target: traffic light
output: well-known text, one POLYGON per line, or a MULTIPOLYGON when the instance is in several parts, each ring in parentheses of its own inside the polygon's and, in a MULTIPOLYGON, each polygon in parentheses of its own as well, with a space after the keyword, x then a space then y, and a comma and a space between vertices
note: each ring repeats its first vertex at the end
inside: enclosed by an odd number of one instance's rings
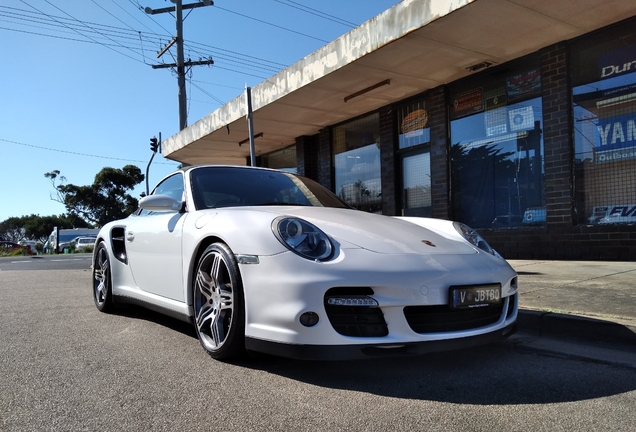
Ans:
POLYGON ((150 148, 152 152, 156 153, 158 149, 158 140, 156 137, 152 137, 151 139, 150 137, 150 148))

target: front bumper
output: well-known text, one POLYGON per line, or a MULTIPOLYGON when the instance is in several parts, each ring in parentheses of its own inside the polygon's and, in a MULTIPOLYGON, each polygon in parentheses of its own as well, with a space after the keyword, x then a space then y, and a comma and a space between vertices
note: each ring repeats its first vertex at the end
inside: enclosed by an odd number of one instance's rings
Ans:
POLYGON ((403 343, 405 344, 368 344, 346 345, 304 345, 280 343, 251 338, 246 338, 246 346, 248 350, 284 357, 302 360, 310 360, 333 361, 406 356, 414 356, 437 352, 464 349, 493 343, 510 336, 516 332, 516 323, 512 323, 501 329, 473 336, 453 339, 403 343))
POLYGON ((245 293, 246 315, 246 336, 248 349, 299 358, 349 358, 373 352, 414 353, 464 346, 474 340, 488 339, 485 334, 497 339, 507 332, 517 319, 516 273, 504 260, 485 254, 427 256, 414 254, 392 255, 374 253, 361 249, 340 250, 337 258, 329 262, 319 263, 303 259, 291 253, 260 257, 260 264, 241 264, 240 269, 245 293), (450 285, 501 283, 503 302, 500 311, 489 321, 476 327, 434 331, 414 330, 412 316, 409 321, 405 308, 415 307, 420 318, 429 306, 445 309, 450 285), (388 330, 381 335, 377 333, 343 334, 335 329, 325 306, 325 294, 331 289, 342 287, 347 289, 370 288, 388 330), (309 327, 300 324, 300 316, 307 311, 318 315, 318 324, 309 327))

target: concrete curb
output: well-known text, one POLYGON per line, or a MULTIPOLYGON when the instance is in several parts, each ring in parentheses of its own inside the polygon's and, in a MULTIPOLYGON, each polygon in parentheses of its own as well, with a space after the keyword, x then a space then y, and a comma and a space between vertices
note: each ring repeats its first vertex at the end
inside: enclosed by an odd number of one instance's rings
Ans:
POLYGON ((636 326, 622 324, 611 321, 572 315, 523 309, 519 309, 517 324, 519 332, 526 332, 541 337, 562 338, 618 346, 624 349, 636 351, 636 326))

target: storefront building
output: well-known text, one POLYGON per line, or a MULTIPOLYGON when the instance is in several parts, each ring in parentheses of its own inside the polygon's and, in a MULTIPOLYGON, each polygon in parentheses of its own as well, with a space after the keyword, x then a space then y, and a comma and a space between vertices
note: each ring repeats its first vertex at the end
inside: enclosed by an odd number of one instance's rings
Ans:
POLYGON ((472 73, 333 124, 322 127, 315 133, 296 136, 293 144, 259 155, 258 165, 294 171, 317 180, 358 210, 393 215, 429 217, 457 220, 476 228, 506 259, 636 260, 636 17, 628 18, 568 40, 563 40, 499 64, 477 64, 472 73))

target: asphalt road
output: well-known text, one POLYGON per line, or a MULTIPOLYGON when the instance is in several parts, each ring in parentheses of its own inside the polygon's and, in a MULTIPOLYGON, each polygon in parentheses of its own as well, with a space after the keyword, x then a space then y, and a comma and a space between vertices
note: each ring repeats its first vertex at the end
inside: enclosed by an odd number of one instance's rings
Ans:
POLYGON ((328 363, 295 361, 276 358, 253 359, 237 364, 220 363, 206 355, 197 340, 192 326, 142 310, 130 308, 112 316, 97 312, 90 293, 91 270, 6 270, 0 262, 0 431, 8 431, 343 431, 632 431, 636 420, 636 374, 634 369, 567 356, 523 349, 511 341, 470 350, 408 358, 328 363))
POLYGON ((92 258, 92 254, 62 254, 60 255, 46 255, 28 256, 6 257, 0 257, 0 271, 31 270, 67 270, 76 269, 78 270, 90 268, 92 258))

